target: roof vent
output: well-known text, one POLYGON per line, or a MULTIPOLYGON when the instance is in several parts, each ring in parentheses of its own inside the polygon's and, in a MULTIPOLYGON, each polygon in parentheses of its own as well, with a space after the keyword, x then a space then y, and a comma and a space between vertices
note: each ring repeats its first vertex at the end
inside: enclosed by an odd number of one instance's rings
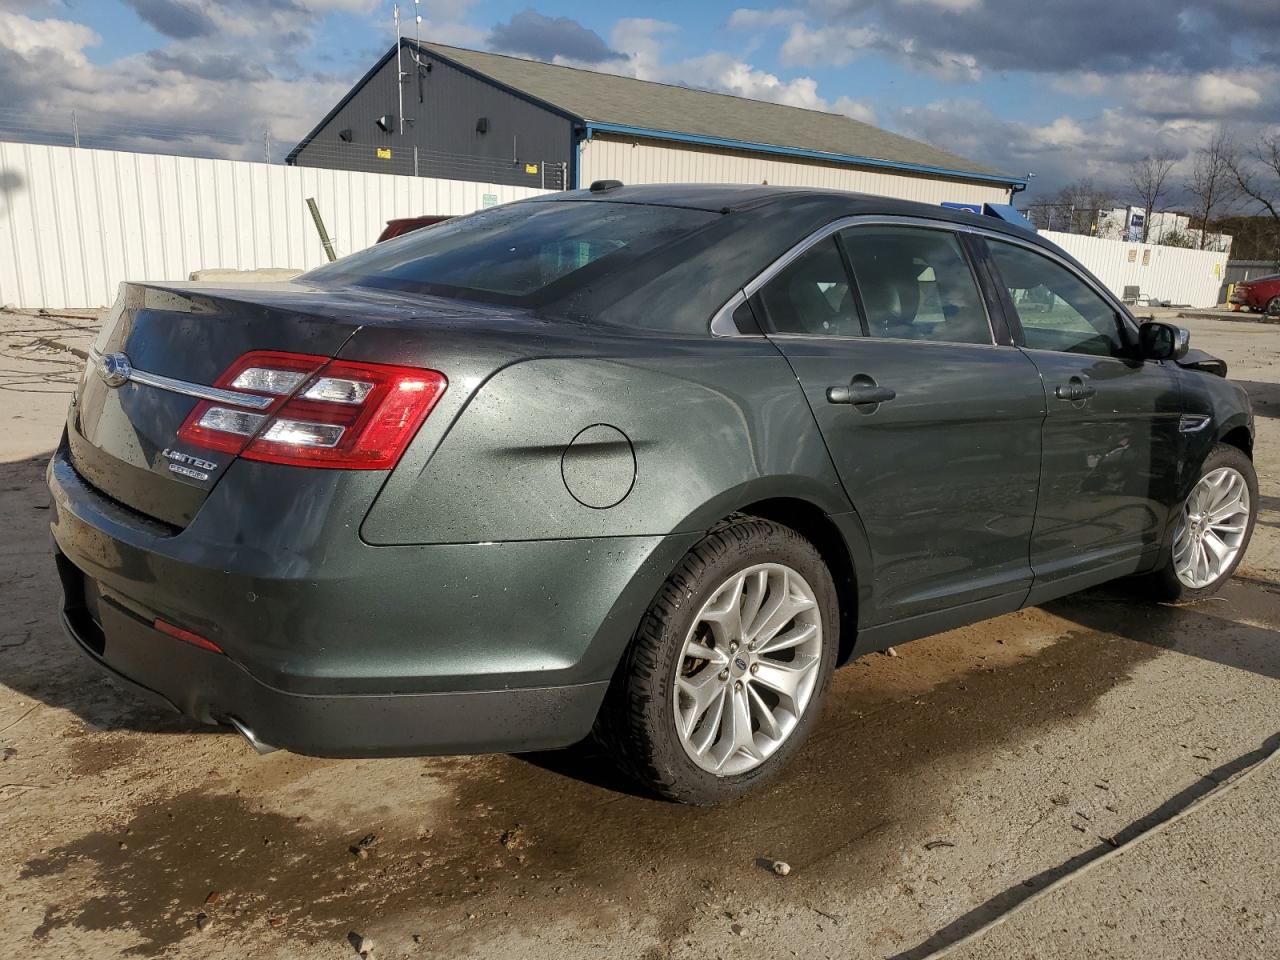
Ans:
POLYGON ((595 193, 601 193, 606 192, 623 187, 624 185, 622 181, 614 179, 598 180, 591 183, 589 191, 595 193))

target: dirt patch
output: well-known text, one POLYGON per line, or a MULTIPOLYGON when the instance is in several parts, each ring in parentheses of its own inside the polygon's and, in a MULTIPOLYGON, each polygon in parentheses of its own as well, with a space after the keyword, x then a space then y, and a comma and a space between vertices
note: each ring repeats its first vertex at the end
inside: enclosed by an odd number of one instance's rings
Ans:
POLYGON ((71 768, 76 775, 83 777, 93 777, 115 769, 131 762, 141 753, 144 745, 142 738, 133 735, 116 733, 106 737, 77 732, 73 737, 69 747, 71 768))
MULTIPOLYGON (((898 823, 937 817, 946 794, 930 787, 948 764, 963 756, 1033 737, 1038 728, 1079 718, 1135 664, 1156 654, 1152 646, 1081 631, 1009 665, 977 668, 923 691, 900 695, 959 665, 943 656, 884 658, 840 672, 818 733, 782 780, 723 809, 692 810, 636 795, 613 775, 606 759, 585 750, 535 756, 396 761, 403 770, 447 784, 453 800, 376 826, 376 843, 362 829, 347 835, 309 817, 302 794, 295 816, 269 810, 240 792, 218 793, 205 786, 141 807, 121 822, 51 849, 25 864, 22 880, 86 874, 88 898, 49 906, 33 937, 47 943, 65 926, 95 931, 128 929, 138 937, 131 953, 153 956, 197 933, 196 916, 205 911, 228 936, 282 928, 293 943, 330 943, 392 917, 409 918, 457 946, 492 935, 494 923, 533 924, 551 913, 589 927, 610 924, 623 912, 644 917, 658 943, 678 936, 698 911, 767 897, 779 879, 755 865, 761 856, 781 858, 793 867, 790 894, 820 904, 827 884, 873 884, 894 859, 898 823), (412 830, 402 821, 425 819, 431 826, 412 830)), ((298 765, 299 776, 332 763, 308 760, 298 765)))

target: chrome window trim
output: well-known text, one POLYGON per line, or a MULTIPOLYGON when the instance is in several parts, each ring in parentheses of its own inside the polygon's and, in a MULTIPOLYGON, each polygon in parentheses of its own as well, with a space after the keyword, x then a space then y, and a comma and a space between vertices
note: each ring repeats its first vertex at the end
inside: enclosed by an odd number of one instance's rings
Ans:
POLYGON ((748 298, 741 288, 715 313, 710 325, 710 332, 715 337, 760 337, 764 334, 752 334, 742 333, 737 327, 733 319, 733 315, 736 311, 748 298))
MULTIPOLYGON (((712 336, 761 336, 739 333, 732 321, 732 313, 743 300, 748 299, 782 270, 818 242, 844 229, 862 225, 912 226, 976 235, 1023 247, 1048 258, 1073 274, 1112 307, 1120 321, 1134 337, 1137 332, 1135 323, 1127 310, 1113 294, 1055 251, 1022 238, 978 225, 917 216, 864 214, 840 218, 819 228, 801 240, 765 268, 731 297, 713 316, 710 326, 712 336)), ((991 326, 988 303, 975 273, 975 279, 991 326)), ((797 333, 797 338, 810 336, 797 333)))
POLYGON ((773 340, 808 341, 831 341, 871 343, 888 343, 901 344, 906 343, 924 346, 1011 350, 1019 348, 994 342, 987 343, 983 342, 935 340, 913 340, 901 338, 863 336, 806 334, 802 333, 776 333, 768 336, 773 340))
MULTIPOLYGON (((277 398, 227 390, 211 386, 194 383, 141 370, 135 367, 131 367, 126 381, 196 398, 254 410, 263 410, 271 406, 277 398)), ((96 368, 98 360, 104 355, 95 347, 91 347, 89 354, 89 361, 91 368, 96 368)))

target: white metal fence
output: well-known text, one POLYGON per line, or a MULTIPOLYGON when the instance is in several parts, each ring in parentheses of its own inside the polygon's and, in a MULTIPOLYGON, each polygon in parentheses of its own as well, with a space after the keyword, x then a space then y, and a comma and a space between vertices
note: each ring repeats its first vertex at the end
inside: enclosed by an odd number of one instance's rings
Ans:
POLYGON ((1083 264, 1117 295, 1123 297, 1128 287, 1136 287, 1140 298, 1157 298, 1175 305, 1202 308, 1216 306, 1229 254, 1115 240, 1041 230, 1041 235, 1060 246, 1083 264))
MULTIPOLYGON (((109 305, 121 280, 174 280, 200 269, 312 268, 324 262, 324 253, 304 201, 314 196, 340 256, 372 245, 388 218, 426 214, 454 215, 544 192, 536 189, 475 182, 44 145, 0 142, 0 305, 55 308, 109 305)), ((1136 286, 1140 295, 1201 308, 1217 302, 1227 255, 1045 231, 1044 235, 1071 253, 1119 295, 1136 286)))
POLYGON ((104 306, 112 302, 122 280, 176 280, 200 269, 312 268, 326 259, 304 200, 314 196, 340 256, 371 245, 389 218, 429 214, 454 215, 538 194, 543 190, 474 182, 55 146, 0 142, 0 305, 55 308, 104 306))

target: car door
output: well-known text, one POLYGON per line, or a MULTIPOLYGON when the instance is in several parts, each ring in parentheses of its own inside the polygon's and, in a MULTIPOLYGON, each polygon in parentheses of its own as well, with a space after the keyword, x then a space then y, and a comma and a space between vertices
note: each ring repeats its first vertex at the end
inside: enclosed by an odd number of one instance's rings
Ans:
POLYGON ((1028 549, 1034 517, 1045 399, 1036 367, 1015 346, 994 344, 988 312, 961 239, 950 230, 874 221, 852 226, 816 241, 752 295, 752 306, 801 384, 848 495, 863 525, 872 559, 871 601, 859 609, 860 626, 874 626, 986 602, 970 619, 1020 605, 1031 584, 1028 549))
POLYGON ((1035 588, 1031 602, 1134 571, 1158 550, 1174 493, 1181 407, 1177 378, 1165 364, 1136 359, 1136 334, 1113 301, 1065 261, 1027 245, 987 238, 985 244, 1017 342, 1043 375, 1049 409, 1044 426, 1042 480, 1031 546, 1035 588))

